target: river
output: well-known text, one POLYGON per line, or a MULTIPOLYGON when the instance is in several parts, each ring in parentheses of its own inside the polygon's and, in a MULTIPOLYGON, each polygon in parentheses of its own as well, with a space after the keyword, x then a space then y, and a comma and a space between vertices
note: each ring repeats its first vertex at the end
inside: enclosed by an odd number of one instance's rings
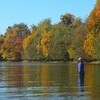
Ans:
POLYGON ((100 100, 100 65, 98 64, 85 64, 85 74, 84 78, 80 78, 80 77, 77 72, 77 64, 73 63, 42 63, 30 62, 32 63, 26 62, 0 62, 0 100, 100 100))

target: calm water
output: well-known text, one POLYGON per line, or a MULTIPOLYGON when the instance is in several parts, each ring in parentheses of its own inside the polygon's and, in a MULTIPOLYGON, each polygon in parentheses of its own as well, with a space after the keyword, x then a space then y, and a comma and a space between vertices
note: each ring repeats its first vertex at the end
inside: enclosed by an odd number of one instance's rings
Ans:
POLYGON ((0 100, 100 100, 100 65, 86 64, 85 67, 85 75, 82 79, 77 73, 76 64, 66 64, 62 63, 58 64, 48 64, 26 63, 6 63, 0 62, 0 100))

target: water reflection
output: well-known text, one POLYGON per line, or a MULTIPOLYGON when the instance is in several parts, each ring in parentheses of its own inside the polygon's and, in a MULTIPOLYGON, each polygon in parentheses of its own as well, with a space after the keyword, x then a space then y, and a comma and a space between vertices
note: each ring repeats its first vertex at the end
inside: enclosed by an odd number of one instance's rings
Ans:
POLYGON ((78 79, 78 83, 79 95, 82 96, 84 95, 84 75, 85 77, 84 73, 79 73, 78 79))
POLYGON ((74 68, 72 67, 68 67, 68 65, 64 64, 54 65, 56 64, 44 64, 28 66, 24 64, 25 65, 11 65, 10 67, 9 63, 7 66, 2 66, 0 67, 1 71, 0 78, 2 79, 0 83, 3 83, 1 84, 0 85, 0 94, 3 94, 0 97, 4 99, 5 100, 4 97, 9 98, 14 98, 12 99, 19 98, 23 98, 24 100, 24 97, 31 98, 35 98, 35 100, 39 100, 36 98, 45 98, 42 100, 49 98, 47 99, 53 98, 57 99, 66 98, 71 92, 74 96, 74 94, 76 90, 75 88, 76 84, 76 78, 72 76, 74 75, 72 73, 76 71, 72 69, 74 68), (5 94, 6 92, 6 96, 5 94))
POLYGON ((76 65, 74 64, 24 64, 26 63, 22 64, 17 65, 17 64, 12 65, 6 64, 8 65, 0 65, 0 100, 11 100, 12 97, 12 100, 93 100, 91 99, 95 100, 96 97, 100 98, 99 93, 100 95, 100 81, 99 77, 100 73, 100 67, 92 66, 87 65, 85 71, 85 75, 83 74, 79 74, 79 76, 77 76, 77 72, 76 65))

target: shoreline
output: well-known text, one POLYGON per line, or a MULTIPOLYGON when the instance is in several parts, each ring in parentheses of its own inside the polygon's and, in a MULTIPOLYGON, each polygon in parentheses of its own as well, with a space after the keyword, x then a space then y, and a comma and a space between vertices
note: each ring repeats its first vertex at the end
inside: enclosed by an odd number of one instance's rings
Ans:
MULTIPOLYGON (((0 63, 10 63, 8 62, 15 63, 49 63, 53 64, 60 63, 72 63, 73 64, 78 62, 76 61, 0 61, 0 63)), ((100 64, 100 61, 93 61, 89 62, 85 62, 85 63, 90 64, 100 64)))

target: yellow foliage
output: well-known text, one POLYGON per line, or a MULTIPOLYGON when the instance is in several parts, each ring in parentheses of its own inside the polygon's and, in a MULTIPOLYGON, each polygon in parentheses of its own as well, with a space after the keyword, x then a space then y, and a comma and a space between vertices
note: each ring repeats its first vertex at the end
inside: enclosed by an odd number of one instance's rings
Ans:
POLYGON ((68 52, 70 56, 71 59, 74 58, 75 52, 73 44, 68 50, 68 52))
POLYGON ((48 31, 46 34, 45 32, 42 36, 42 38, 40 44, 37 45, 37 49, 40 51, 41 50, 44 56, 48 57, 49 51, 49 45, 51 37, 51 35, 48 31))
POLYGON ((23 40, 23 47, 25 51, 28 47, 29 47, 32 42, 33 39, 35 38, 36 34, 34 35, 30 35, 23 40))
POLYGON ((93 44, 94 44, 94 42, 95 38, 93 34, 89 33, 88 35, 87 33, 87 36, 83 46, 84 51, 90 55, 92 57, 96 56, 95 55, 95 48, 93 44))

